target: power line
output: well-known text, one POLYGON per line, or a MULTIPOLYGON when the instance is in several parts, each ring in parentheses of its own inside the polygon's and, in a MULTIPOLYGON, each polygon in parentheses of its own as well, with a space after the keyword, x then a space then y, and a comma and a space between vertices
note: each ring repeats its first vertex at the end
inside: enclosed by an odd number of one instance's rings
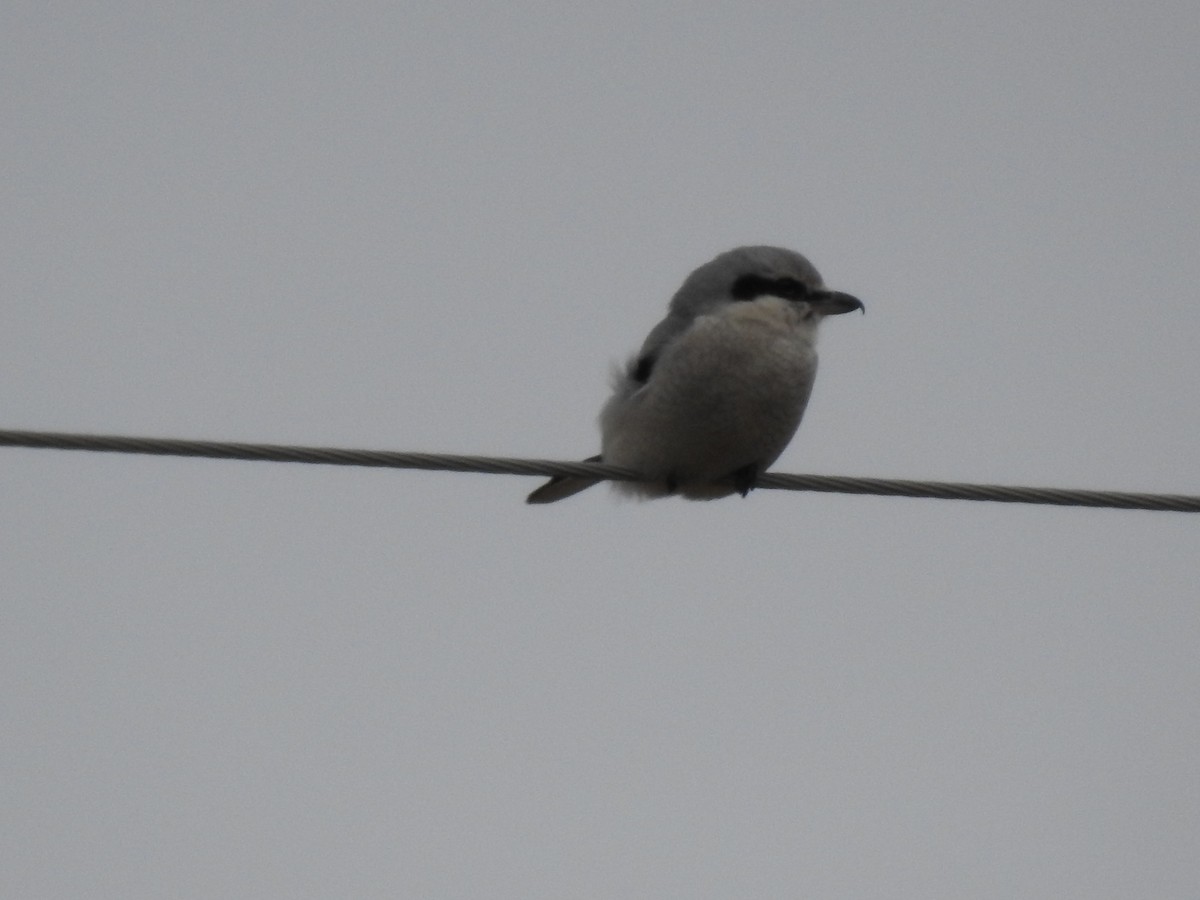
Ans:
MULTIPOLYGON (((228 459, 538 476, 580 476, 602 480, 639 480, 638 472, 597 463, 295 446, 48 432, 0 430, 0 446, 9 446, 228 459)), ((756 488, 877 495, 1183 512, 1200 512, 1200 496, 1061 489, 834 476, 765 473, 757 482, 756 488)))

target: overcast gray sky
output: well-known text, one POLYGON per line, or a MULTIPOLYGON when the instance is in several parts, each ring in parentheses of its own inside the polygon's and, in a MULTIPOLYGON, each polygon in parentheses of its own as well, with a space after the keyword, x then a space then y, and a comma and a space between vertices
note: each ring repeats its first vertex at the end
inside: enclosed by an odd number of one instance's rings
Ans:
MULTIPOLYGON (((864 298, 869 313, 827 322, 815 397, 778 470, 1200 494, 1200 52, 1196 2, 739 3, 7 4, 0 16, 3 68, 0 427, 564 458, 592 455, 609 366, 635 349, 690 269, 738 243, 778 243, 807 253, 831 285, 864 298)), ((0 677, 4 678, 0 890, 5 897, 840 898, 1180 898, 1200 897, 1200 519, 1181 515, 766 492, 710 503, 616 501, 605 488, 544 509, 522 504, 536 479, 0 449, 0 677)))

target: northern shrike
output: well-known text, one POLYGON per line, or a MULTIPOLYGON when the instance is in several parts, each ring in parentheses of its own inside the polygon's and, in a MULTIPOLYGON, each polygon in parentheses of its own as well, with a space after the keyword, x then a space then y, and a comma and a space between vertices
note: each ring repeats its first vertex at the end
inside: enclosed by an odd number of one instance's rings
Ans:
MULTIPOLYGON (((748 246, 726 251, 691 273, 671 300, 667 316, 650 332, 641 349, 614 378, 613 393, 600 414, 601 454, 591 459, 643 473, 645 481, 613 483, 619 491, 645 498, 678 494, 691 499, 713 499, 739 492, 744 497, 788 445, 800 422, 811 391, 817 367, 815 344, 819 322, 826 316, 865 309, 856 297, 827 289, 816 269, 801 254, 775 246, 748 246)), ((528 503, 551 503, 588 488, 597 481, 578 477, 556 477, 529 494, 528 503)))

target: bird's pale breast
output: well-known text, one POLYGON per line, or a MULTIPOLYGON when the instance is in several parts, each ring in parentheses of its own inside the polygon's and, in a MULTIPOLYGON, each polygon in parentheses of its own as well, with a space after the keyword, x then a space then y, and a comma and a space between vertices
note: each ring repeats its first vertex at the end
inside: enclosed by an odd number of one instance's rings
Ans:
POLYGON ((684 484, 722 478, 743 467, 755 464, 761 471, 774 462, 795 433, 807 402, 816 368, 815 325, 802 319, 795 305, 778 298, 764 297, 755 301, 731 304, 712 314, 699 316, 689 329, 663 349, 649 382, 630 396, 613 398, 602 414, 603 458, 612 464, 636 469, 652 477, 684 484))

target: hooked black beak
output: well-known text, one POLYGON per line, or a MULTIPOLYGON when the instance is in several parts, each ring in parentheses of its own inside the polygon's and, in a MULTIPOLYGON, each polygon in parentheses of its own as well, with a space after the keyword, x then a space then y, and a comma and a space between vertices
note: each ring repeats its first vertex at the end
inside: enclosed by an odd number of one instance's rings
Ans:
POLYGON ((847 313, 856 310, 865 312, 865 308, 862 302, 855 297, 846 293, 834 291, 829 291, 813 296, 810 301, 823 315, 834 315, 847 313))

